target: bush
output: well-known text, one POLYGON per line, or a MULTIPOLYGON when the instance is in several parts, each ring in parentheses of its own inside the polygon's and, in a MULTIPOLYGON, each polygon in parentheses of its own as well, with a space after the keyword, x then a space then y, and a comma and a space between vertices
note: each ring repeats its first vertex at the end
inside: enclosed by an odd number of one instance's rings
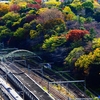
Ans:
POLYGON ((0 3, 0 15, 1 17, 7 13, 9 12, 9 5, 8 4, 0 3))
POLYGON ((15 4, 11 4, 13 5, 10 5, 10 11, 12 11, 17 12, 21 9, 19 5, 15 4))
POLYGON ((80 56, 84 54, 84 48, 82 47, 77 47, 79 48, 74 48, 68 55, 65 59, 66 64, 70 65, 76 61, 80 56))
POLYGON ((25 31, 23 28, 19 28, 14 32, 14 36, 19 38, 23 38, 25 31))
POLYGON ((75 30, 70 30, 66 36, 66 39, 69 41, 73 41, 71 42, 77 41, 83 38, 85 34, 89 34, 90 33, 86 30, 82 30, 74 29, 75 30))
POLYGON ((39 17, 37 18, 37 22, 43 24, 51 20, 59 18, 59 19, 64 20, 64 17, 62 12, 55 8, 47 9, 46 7, 45 9, 41 9, 39 12, 39 17))
POLYGON ((7 42, 12 35, 12 34, 11 30, 4 26, 0 26, 0 42, 7 42))
POLYGON ((65 43, 66 41, 65 37, 59 36, 54 36, 50 37, 50 38, 45 40, 42 46, 43 49, 46 50, 50 51, 51 53, 53 51, 58 47, 65 43))
POLYGON ((18 13, 10 12, 9 12, 2 17, 2 18, 5 22, 9 20, 13 22, 15 22, 19 20, 20 16, 18 13))
POLYGON ((66 27, 65 28, 65 23, 62 19, 58 18, 57 19, 53 19, 48 21, 45 23, 44 24, 44 29, 46 30, 50 30, 50 29, 54 30, 59 33, 62 32, 64 32, 66 27))
POLYGON ((38 36, 39 33, 35 30, 30 30, 30 38, 33 39, 38 36))
POLYGON ((61 2, 54 0, 50 0, 44 3, 48 6, 60 6, 61 4, 61 2))
POLYGON ((94 38, 92 42, 92 47, 95 51, 96 48, 100 48, 100 38, 94 38))
POLYGON ((82 6, 85 8, 89 8, 93 9, 94 7, 93 3, 89 1, 85 1, 87 2, 83 2, 82 6))

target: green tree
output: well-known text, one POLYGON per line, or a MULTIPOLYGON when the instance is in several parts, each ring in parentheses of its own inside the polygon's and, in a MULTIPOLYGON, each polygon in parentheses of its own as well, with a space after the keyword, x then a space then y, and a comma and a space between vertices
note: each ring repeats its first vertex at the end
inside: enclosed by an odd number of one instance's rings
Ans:
POLYGON ((23 28, 19 28, 14 32, 14 36, 19 38, 23 38, 25 31, 23 28))
POLYGON ((65 37, 59 36, 54 36, 50 37, 50 38, 45 40, 42 46, 42 48, 45 50, 53 52, 51 51, 53 51, 58 47, 65 43, 66 41, 65 37))
POLYGON ((79 48, 74 48, 68 55, 65 59, 66 64, 70 66, 71 65, 81 56, 84 54, 84 48, 82 47, 77 47, 79 48))
POLYGON ((3 42, 7 42, 8 39, 9 41, 9 39, 12 35, 12 33, 10 29, 9 29, 5 26, 0 26, 0 41, 3 42))
POLYGON ((9 20, 13 22, 15 22, 19 20, 20 16, 18 13, 10 12, 9 12, 2 17, 2 18, 5 22, 9 20))
POLYGON ((32 28, 30 24, 29 23, 25 23, 23 26, 24 29, 26 30, 30 30, 32 28))
POLYGON ((93 3, 90 1, 85 1, 87 2, 83 2, 82 6, 85 8, 89 8, 93 9, 94 7, 93 3))
POLYGON ((39 35, 39 33, 35 30, 30 30, 30 34, 29 32, 30 36, 30 38, 33 39, 39 35))

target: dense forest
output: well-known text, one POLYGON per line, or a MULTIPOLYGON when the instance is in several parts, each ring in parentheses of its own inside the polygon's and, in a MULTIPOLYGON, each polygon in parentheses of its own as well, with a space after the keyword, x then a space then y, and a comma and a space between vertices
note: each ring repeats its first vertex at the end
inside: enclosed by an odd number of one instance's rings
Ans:
POLYGON ((77 79, 83 79, 85 78, 87 82, 87 86, 91 88, 97 92, 99 95, 100 93, 100 6, 97 0, 84 0, 62 1, 50 0, 43 2, 45 1, 37 0, 22 0, 24 1, 18 0, 12 0, 8 2, 10 3, 0 3, 0 43, 4 43, 5 47, 16 47, 22 49, 27 49, 37 53, 38 55, 42 57, 45 62, 53 62, 52 68, 58 70, 70 70, 72 75, 77 79))

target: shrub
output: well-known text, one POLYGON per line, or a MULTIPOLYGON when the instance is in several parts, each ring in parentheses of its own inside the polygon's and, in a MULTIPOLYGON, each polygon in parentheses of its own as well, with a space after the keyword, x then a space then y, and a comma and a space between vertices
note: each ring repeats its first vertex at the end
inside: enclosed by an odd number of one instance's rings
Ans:
POLYGON ((9 12, 9 5, 8 4, 0 3, 0 15, 1 17, 5 14, 9 12))
POLYGON ((66 64, 70 65, 76 61, 80 56, 84 54, 84 48, 82 47, 77 47, 79 48, 74 48, 68 55, 65 59, 66 64))
POLYGON ((76 41, 77 41, 83 38, 85 34, 89 34, 90 33, 86 30, 82 30, 74 29, 75 30, 70 30, 66 36, 66 37, 68 41, 73 41, 71 42, 76 41))
POLYGON ((100 63, 100 49, 98 48, 97 48, 92 52, 94 53, 91 52, 87 55, 83 55, 79 57, 75 63, 75 67, 76 66, 80 68, 84 68, 84 70, 88 69, 90 66, 90 64, 94 64, 92 63, 96 64, 100 63))
POLYGON ((9 12, 3 16, 2 19, 6 21, 8 20, 12 20, 10 21, 15 22, 19 20, 20 16, 18 13, 10 12, 9 12))
POLYGON ((31 15, 26 15, 25 22, 28 23, 37 18, 38 17, 34 14, 29 14, 31 15))
POLYGON ((38 25, 36 22, 36 20, 34 20, 30 22, 30 24, 33 30, 36 30, 36 26, 38 25))
POLYGON ((94 7, 92 2, 88 1, 84 2, 83 2, 82 6, 85 8, 89 8, 93 9, 94 7))
POLYGON ((10 5, 10 11, 12 11, 17 12, 21 9, 19 5, 15 4, 11 4, 13 5, 10 5))
POLYGON ((37 22, 42 24, 48 22, 46 21, 52 20, 57 18, 61 18, 60 19, 64 20, 64 17, 62 12, 55 8, 53 8, 49 9, 42 10, 39 12, 39 16, 37 20, 37 22))
POLYGON ((0 42, 7 42, 7 41, 12 35, 12 34, 11 30, 4 26, 0 26, 0 42))
POLYGON ((62 30, 60 31, 65 31, 65 23, 62 19, 59 18, 53 19, 47 21, 47 22, 44 23, 44 29, 48 30, 46 29, 52 29, 57 30, 57 27, 59 27, 58 31, 59 29, 59 31, 62 30), (64 29, 61 29, 62 28, 64 29))
POLYGON ((61 2, 54 0, 50 0, 44 3, 48 6, 60 6, 61 4, 61 2))
POLYGON ((35 30, 30 30, 30 34, 29 32, 30 36, 30 38, 33 39, 38 36, 38 32, 35 30))
POLYGON ((66 41, 65 37, 61 36, 54 36, 50 37, 50 38, 45 40, 42 46, 43 49, 46 50, 50 51, 51 53, 53 51, 58 47, 65 43, 66 41))
POLYGON ((28 3, 27 6, 28 8, 32 8, 37 9, 37 10, 41 8, 40 4, 36 4, 28 3))
POLYGON ((14 36, 19 38, 23 38, 25 31, 23 28, 19 28, 14 32, 14 36))
POLYGON ((75 63, 75 66, 81 68, 79 69, 84 68, 82 69, 87 70, 90 64, 93 62, 94 58, 94 57, 90 51, 89 55, 83 55, 79 57, 75 63))
POLYGON ((92 42, 92 47, 93 49, 100 48, 100 38, 94 38, 92 42))
POLYGON ((29 23, 25 23, 23 26, 24 29, 28 31, 29 30, 31 29, 31 25, 29 23))

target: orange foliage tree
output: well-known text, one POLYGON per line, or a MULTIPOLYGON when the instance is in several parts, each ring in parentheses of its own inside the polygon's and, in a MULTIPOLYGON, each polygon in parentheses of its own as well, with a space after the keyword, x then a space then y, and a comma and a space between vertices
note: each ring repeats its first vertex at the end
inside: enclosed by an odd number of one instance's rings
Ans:
POLYGON ((0 16, 2 16, 8 12, 9 10, 9 5, 8 4, 0 3, 0 16))
POLYGON ((73 29, 75 30, 70 30, 66 36, 67 40, 70 41, 75 41, 79 40, 83 38, 85 34, 89 34, 89 31, 85 30, 73 29))

